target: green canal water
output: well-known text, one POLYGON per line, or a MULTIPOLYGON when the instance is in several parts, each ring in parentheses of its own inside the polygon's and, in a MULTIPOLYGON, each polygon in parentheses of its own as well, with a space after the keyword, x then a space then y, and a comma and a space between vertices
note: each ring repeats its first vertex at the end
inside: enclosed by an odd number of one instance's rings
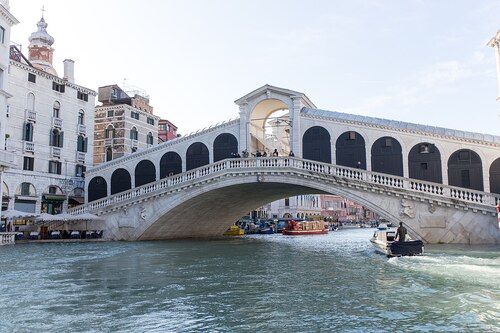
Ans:
POLYGON ((291 237, 280 235, 256 235, 212 241, 111 242, 75 243, 20 244, 0 247, 0 332, 500 332, 500 246, 426 246, 426 256, 417 257, 387 258, 374 252, 369 241, 372 229, 345 229, 327 235, 291 237))

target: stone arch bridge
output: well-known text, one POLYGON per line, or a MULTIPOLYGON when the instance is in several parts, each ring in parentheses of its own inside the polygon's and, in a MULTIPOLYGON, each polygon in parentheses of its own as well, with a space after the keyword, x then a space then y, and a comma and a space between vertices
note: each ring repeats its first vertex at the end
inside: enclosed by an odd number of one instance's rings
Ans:
POLYGON ((328 193, 343 196, 359 203, 392 221, 405 221, 414 235, 428 242, 463 243, 493 243, 499 241, 495 211, 500 191, 500 137, 320 110, 302 93, 266 85, 237 100, 240 111, 238 118, 94 167, 86 172, 86 204, 69 212, 95 212, 105 218, 108 238, 138 240, 218 236, 233 222, 250 210, 277 199, 301 194, 328 193), (232 158, 235 153, 248 157, 232 158), (253 157, 253 155, 269 155, 265 157, 253 157), (268 157, 274 152, 279 157, 268 157), (288 157, 293 150, 295 157, 288 157))

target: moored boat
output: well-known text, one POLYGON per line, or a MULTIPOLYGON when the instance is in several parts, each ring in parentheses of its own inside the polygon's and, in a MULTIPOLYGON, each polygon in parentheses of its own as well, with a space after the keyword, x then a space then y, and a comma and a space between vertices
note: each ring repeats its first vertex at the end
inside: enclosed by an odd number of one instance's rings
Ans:
POLYGON ((414 240, 407 234, 404 241, 395 241, 396 235, 396 229, 390 229, 384 224, 380 224, 373 236, 370 240, 374 247, 377 252, 384 254, 391 257, 404 256, 422 255, 424 252, 424 246, 422 240, 414 240))
POLYGON ((231 226, 223 233, 223 235, 236 236, 242 235, 244 234, 244 230, 235 225, 231 226))
POLYGON ((328 234, 329 230, 328 223, 321 221, 305 221, 299 222, 292 220, 288 222, 287 227, 282 230, 283 235, 311 235, 324 234, 328 234))

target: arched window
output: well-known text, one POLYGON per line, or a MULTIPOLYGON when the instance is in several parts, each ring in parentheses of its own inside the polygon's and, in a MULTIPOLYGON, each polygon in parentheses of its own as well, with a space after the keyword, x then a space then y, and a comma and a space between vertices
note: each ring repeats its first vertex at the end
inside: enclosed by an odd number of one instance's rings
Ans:
POLYGON ((233 135, 228 133, 224 133, 217 136, 214 142, 213 152, 214 156, 214 162, 215 162, 231 157, 231 153, 238 153, 238 143, 236 137, 233 135))
POLYGON ((82 152, 87 152, 87 150, 88 138, 84 137, 83 135, 79 135, 77 139, 77 151, 82 152))
POLYGON ((427 142, 423 142, 413 146, 409 153, 408 158, 409 178, 418 179, 431 182, 442 183, 442 173, 441 158, 439 150, 437 149, 435 145, 427 142))
POLYGON ((156 169, 154 165, 151 161, 147 160, 141 160, 137 165, 135 169, 135 185, 136 187, 149 183, 154 182, 156 179, 156 169))
POLYGON ((113 172, 111 179, 111 195, 125 191, 131 189, 131 177, 128 171, 122 168, 119 168, 113 172))
POLYGON ((115 138, 115 128, 111 124, 107 126, 105 130, 105 138, 107 139, 111 138, 115 138))
POLYGON ((57 147, 63 147, 63 132, 55 128, 52 128, 50 132, 50 146, 57 147))
POLYGON ((160 178, 162 179, 166 177, 174 175, 182 172, 182 160, 179 154, 175 152, 168 152, 163 155, 160 161, 160 178))
POLYGON ((384 173, 393 175, 398 176, 403 176, 403 169, 402 148, 399 142, 395 139, 391 137, 386 136, 376 140, 372 147, 371 151, 372 171, 384 173))
POLYGON ((453 153, 448 160, 448 185, 483 191, 484 187, 483 183, 482 166, 481 160, 478 154, 471 150, 467 149, 462 149, 453 153))
POLYGON ((331 163, 331 146, 330 135, 326 129, 319 126, 315 126, 308 129, 304 134, 302 140, 302 158, 327 163, 331 163))
POLYGON ((34 127, 33 123, 29 122, 26 122, 23 128, 23 140, 26 141, 32 142, 33 140, 33 133, 34 127))
POLYGON ((150 132, 147 134, 146 143, 149 145, 153 145, 153 134, 150 132))
POLYGON ((134 140, 138 140, 138 132, 136 128, 137 127, 133 127, 130 131, 130 139, 134 140))
POLYGON ((35 95, 32 93, 28 93, 27 96, 27 106, 26 106, 28 111, 35 111, 35 95))
POLYGON ((106 181, 103 177, 99 176, 92 178, 89 183, 87 191, 88 193, 88 200, 89 202, 103 198, 107 196, 107 185, 106 181))
POLYGON ((350 167, 355 168, 366 169, 366 156, 365 141, 363 137, 358 133, 353 131, 348 131, 339 136, 336 142, 336 164, 338 165, 350 167))
POLYGON ((111 146, 110 148, 109 146, 106 150, 106 161, 111 161, 113 158, 113 154, 111 146))
POLYGON ((84 117, 85 115, 84 110, 80 109, 78 115, 78 124, 80 125, 84 125, 84 117))
POLYGON ((186 153, 186 170, 188 171, 200 167, 209 163, 209 153, 208 148, 202 142, 197 142, 190 145, 186 153))
POLYGON ((60 118, 60 103, 57 101, 55 101, 53 105, 53 117, 56 118, 60 118))

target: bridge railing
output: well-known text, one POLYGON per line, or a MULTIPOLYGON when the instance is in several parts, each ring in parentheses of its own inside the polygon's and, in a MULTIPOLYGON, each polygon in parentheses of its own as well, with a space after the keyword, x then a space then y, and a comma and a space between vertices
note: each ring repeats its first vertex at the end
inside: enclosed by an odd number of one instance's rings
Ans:
POLYGON ((229 170, 248 169, 257 169, 257 171, 273 169, 308 171, 318 175, 341 178, 346 181, 350 180, 359 184, 374 184, 389 188, 407 190, 409 195, 425 194, 494 207, 498 202, 500 196, 478 191, 412 179, 364 170, 291 157, 259 157, 255 158, 239 158, 227 159, 173 176, 101 199, 68 210, 69 214, 78 214, 90 211, 94 211, 114 204, 134 199, 144 198, 147 194, 160 193, 177 186, 219 174, 229 170))

